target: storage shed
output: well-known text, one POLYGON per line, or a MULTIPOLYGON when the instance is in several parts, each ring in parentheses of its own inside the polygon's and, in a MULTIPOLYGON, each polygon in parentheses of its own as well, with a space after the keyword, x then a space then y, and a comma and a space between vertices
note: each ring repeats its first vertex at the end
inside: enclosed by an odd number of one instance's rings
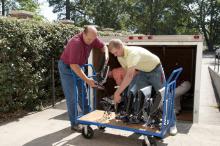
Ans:
MULTIPOLYGON (((179 67, 183 67, 183 71, 180 77, 177 82, 177 86, 181 84, 181 82, 185 81, 189 81, 191 84, 191 89, 182 97, 181 101, 182 111, 177 117, 179 120, 198 122, 199 105, 200 91, 201 69, 202 58, 203 42, 203 35, 144 35, 138 36, 110 36, 100 37, 108 46, 109 41, 114 38, 118 38, 122 40, 126 45, 131 46, 139 46, 143 47, 147 49, 158 56, 162 63, 165 73, 167 78, 173 70, 179 67)), ((109 78, 104 86, 108 89, 108 93, 104 93, 103 91, 97 91, 97 107, 100 108, 98 101, 107 94, 110 95, 114 93, 115 89, 114 90, 115 83, 113 79, 109 78)), ((89 59, 89 62, 94 64, 95 68, 98 70, 102 53, 94 49, 89 59)), ((117 60, 114 56, 110 54, 109 64, 110 66, 110 70, 116 67, 120 66, 117 60)))

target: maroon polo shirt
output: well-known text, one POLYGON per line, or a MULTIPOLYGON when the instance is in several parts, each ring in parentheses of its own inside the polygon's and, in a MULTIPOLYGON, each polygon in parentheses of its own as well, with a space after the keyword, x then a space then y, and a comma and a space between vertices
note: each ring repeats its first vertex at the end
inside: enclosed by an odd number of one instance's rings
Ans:
MULTIPOLYGON (((92 48, 96 48, 101 49, 104 47, 104 43, 100 40, 97 38, 91 43, 93 44, 88 45, 84 42, 83 38, 83 34, 81 33, 72 37, 68 42, 60 58, 64 63, 69 65, 70 64, 77 64, 81 66, 81 65, 86 64, 90 53, 92 48)), ((102 50, 103 52, 105 51, 103 50, 102 50)))

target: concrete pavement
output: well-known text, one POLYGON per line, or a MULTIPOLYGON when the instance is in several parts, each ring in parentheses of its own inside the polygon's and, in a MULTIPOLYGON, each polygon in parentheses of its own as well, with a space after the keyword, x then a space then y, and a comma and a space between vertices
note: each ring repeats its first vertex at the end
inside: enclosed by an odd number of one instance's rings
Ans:
MULTIPOLYGON (((117 130, 107 129, 104 133, 100 131, 96 130, 93 139, 89 140, 86 139, 81 136, 81 133, 72 133, 70 129, 66 111, 65 101, 61 101, 63 102, 58 103, 55 108, 50 108, 41 112, 31 114, 12 122, 0 125, 0 146, 124 146, 122 145, 131 146, 141 146, 141 136, 128 132, 117 130)), ((175 136, 168 136, 163 139, 163 141, 157 141, 158 146, 215 146, 219 146, 220 140, 220 114, 218 108, 216 108, 216 102, 209 75, 208 70, 208 65, 212 64, 212 59, 208 58, 203 58, 202 73, 202 78, 200 106, 200 115, 198 124, 194 124, 186 122, 178 122, 177 125, 179 133, 175 136)))

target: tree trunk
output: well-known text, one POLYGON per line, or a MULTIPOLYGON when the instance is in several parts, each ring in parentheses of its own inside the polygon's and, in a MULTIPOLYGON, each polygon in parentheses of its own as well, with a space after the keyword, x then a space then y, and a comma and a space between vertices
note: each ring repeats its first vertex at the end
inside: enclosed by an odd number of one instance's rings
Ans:
POLYGON ((5 0, 1 0, 2 4, 2 16, 5 16, 5 0))
MULTIPOLYGON (((208 29, 209 27, 208 31, 206 27, 208 25, 205 22, 206 15, 205 6, 204 0, 202 0, 200 4, 200 16, 198 22, 199 20, 200 26, 204 35, 207 46, 209 51, 213 51, 213 36, 212 36, 213 34, 211 26, 212 26, 212 21, 210 21, 209 24, 208 29)), ((210 19, 212 20, 212 18, 210 19)))
POLYGON ((213 46, 214 42, 214 32, 215 34, 214 29, 214 12, 215 14, 214 5, 213 3, 215 2, 212 0, 211 2, 211 6, 210 19, 209 30, 210 28, 209 38, 209 42, 210 42, 209 46, 209 50, 212 51, 214 50, 213 46))
POLYGON ((149 9, 150 17, 150 21, 147 23, 149 24, 148 27, 150 27, 146 29, 148 29, 148 34, 151 35, 152 33, 152 29, 153 15, 153 0, 150 0, 149 8, 150 10, 149 9))
POLYGON ((70 20, 70 0, 66 0, 66 19, 70 20))

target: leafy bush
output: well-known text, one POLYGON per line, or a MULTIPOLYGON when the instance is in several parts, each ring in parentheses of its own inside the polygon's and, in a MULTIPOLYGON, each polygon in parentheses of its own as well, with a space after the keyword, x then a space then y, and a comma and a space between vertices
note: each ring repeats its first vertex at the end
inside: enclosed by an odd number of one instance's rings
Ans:
MULTIPOLYGON (((21 20, 9 18, 0 18, 0 47, 1 51, 0 56, 0 111, 3 112, 12 111, 16 110, 20 108, 24 108, 30 110, 35 110, 37 105, 51 101, 51 58, 53 57, 58 61, 60 53, 63 49, 63 43, 66 38, 79 32, 80 28, 70 25, 45 23, 41 22, 26 20, 21 20)), ((62 93, 59 81, 59 74, 58 76, 56 61, 55 64, 55 79, 57 87, 56 88, 56 97, 62 97, 62 93)))

